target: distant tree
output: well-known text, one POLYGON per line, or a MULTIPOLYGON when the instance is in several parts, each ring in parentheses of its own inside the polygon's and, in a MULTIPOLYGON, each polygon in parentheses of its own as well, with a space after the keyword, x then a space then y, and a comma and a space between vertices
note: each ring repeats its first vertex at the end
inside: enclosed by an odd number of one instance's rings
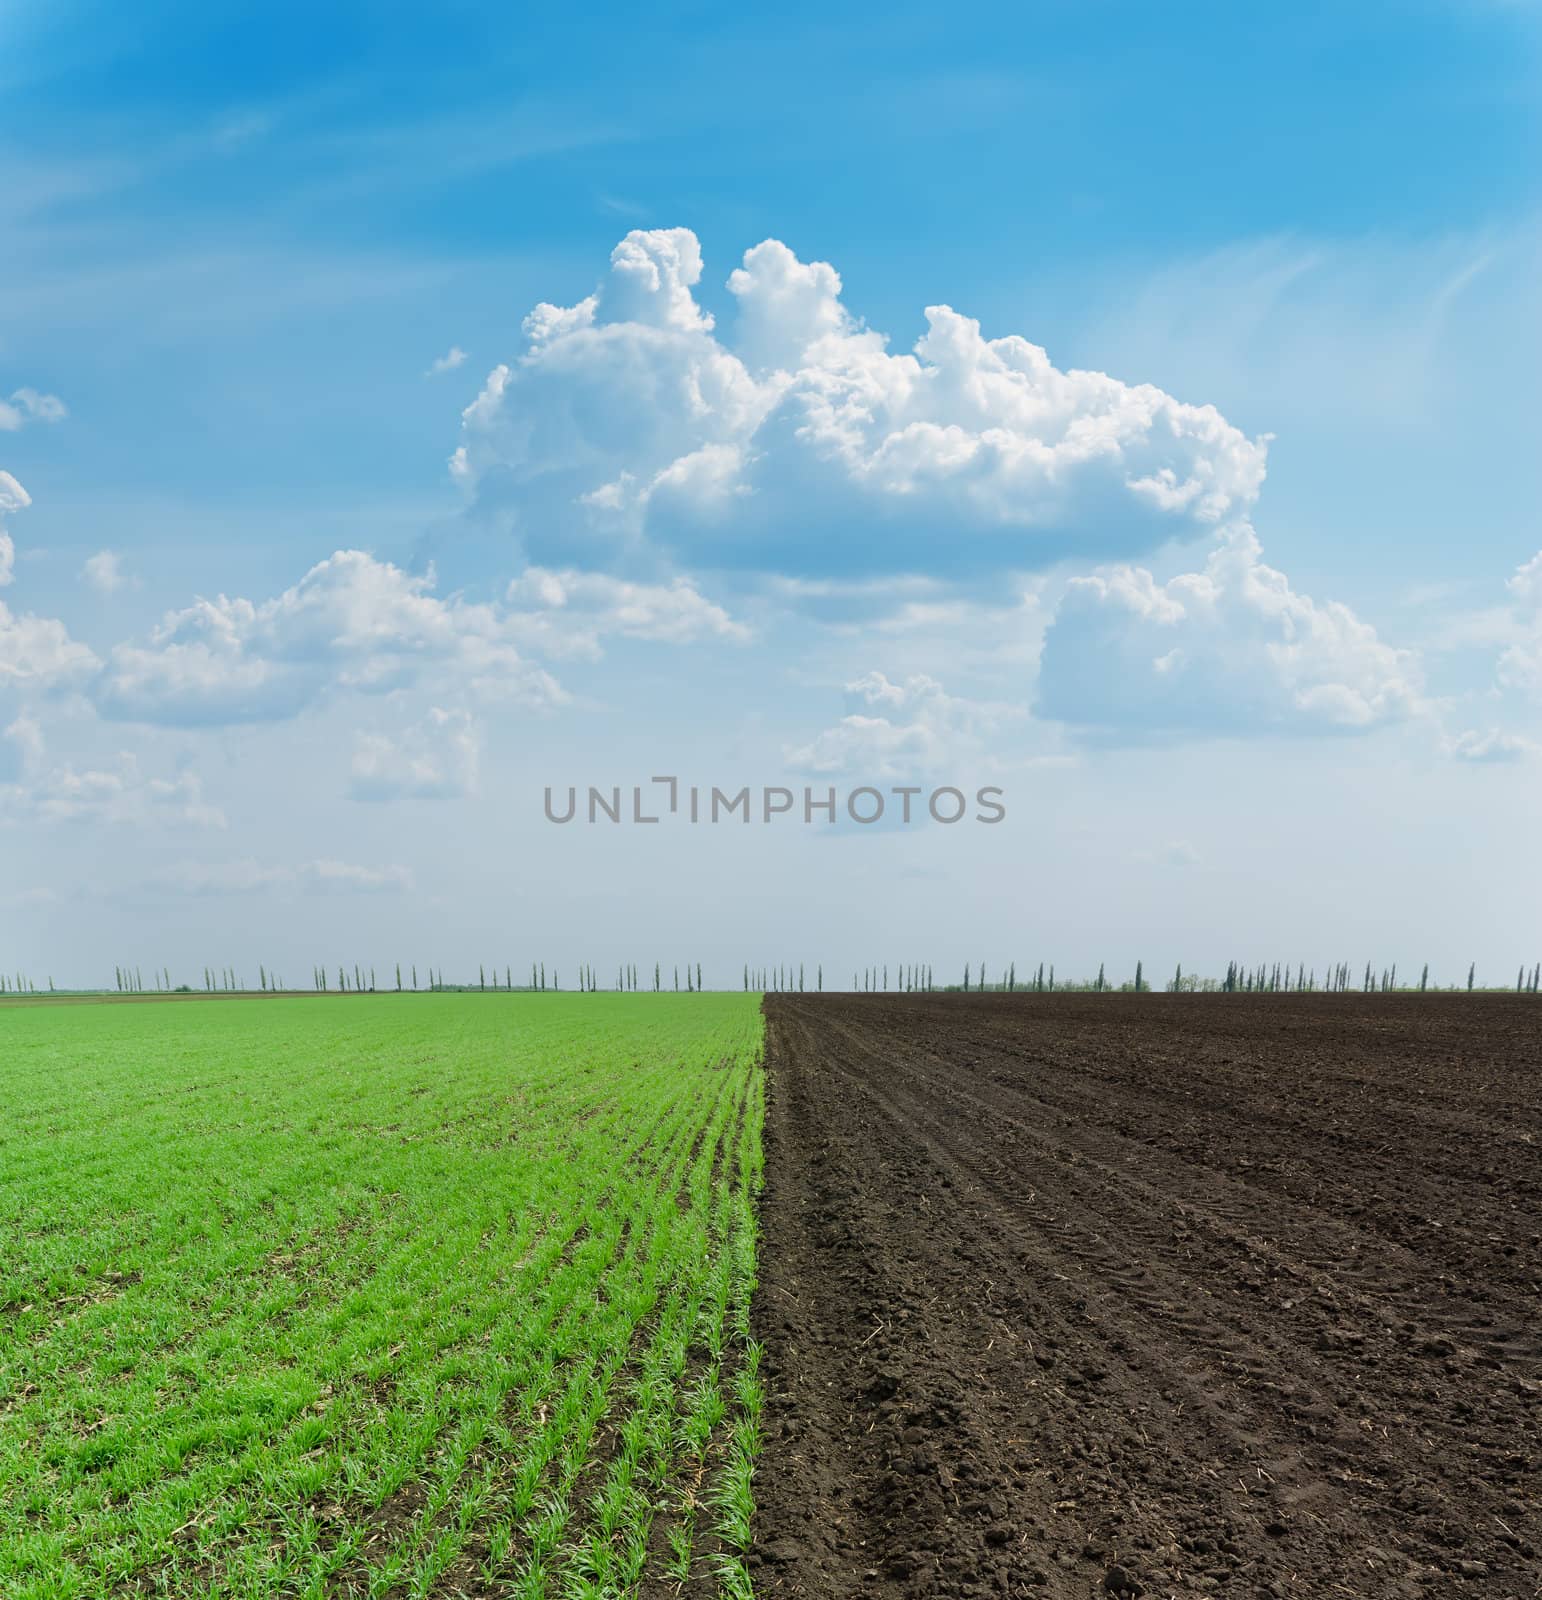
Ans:
POLYGON ((660 965, 656 960, 655 971, 655 983, 654 988, 655 992, 659 992, 661 985, 661 974, 660 965))
POLYGON ((1468 992, 1473 992, 1475 985, 1475 962, 1470 965, 1467 983, 1467 988, 1468 992))
POLYGON ((816 982, 817 991, 822 993, 822 963, 817 967, 816 982))
POLYGON ((1096 987, 1098 992, 1102 992, 1106 985, 1105 970, 1104 966, 1101 962, 1100 965, 1096 987))
POLYGON ((967 993, 970 989, 970 974, 971 970, 970 965, 966 962, 963 978, 963 991, 967 993))
POLYGON ((1137 993, 1142 992, 1144 987, 1143 974, 1143 964, 1138 959, 1135 980, 1135 989, 1137 993))
POLYGON ((804 970, 804 965, 800 962, 798 970, 798 989, 800 993, 805 991, 804 970))
POLYGON ((1420 984, 1420 992, 1423 993, 1427 992, 1428 984, 1429 970, 1428 963, 1424 963, 1420 984))
POLYGON ((1182 988, 1183 976, 1180 962, 1177 966, 1175 974, 1173 989, 1175 993, 1181 992, 1182 988))

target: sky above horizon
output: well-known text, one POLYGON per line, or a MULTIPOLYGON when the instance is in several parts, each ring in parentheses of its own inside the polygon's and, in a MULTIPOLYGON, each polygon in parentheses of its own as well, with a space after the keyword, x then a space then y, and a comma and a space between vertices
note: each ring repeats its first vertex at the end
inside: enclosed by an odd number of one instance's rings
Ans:
POLYGON ((13 5, 0 22, 0 970, 67 985, 107 982, 120 962, 198 982, 206 965, 306 981, 314 965, 597 969, 702 961, 708 982, 738 984, 743 964, 822 963, 830 981, 868 964, 1054 963, 1066 975, 1224 971, 1228 960, 1390 966, 1505 984, 1542 955, 1537 800, 1542 758, 1542 540, 1536 373, 1542 355, 1538 7, 1523 0, 1327 5, 779 7, 773 20, 693 4, 527 19, 485 8, 13 5), (703 790, 790 790, 795 810, 763 821, 548 822, 544 790, 631 789, 666 773, 703 790), (1003 791, 1001 822, 898 820, 894 788, 1003 791), (870 786, 889 796, 882 822, 804 820, 801 799, 870 786))

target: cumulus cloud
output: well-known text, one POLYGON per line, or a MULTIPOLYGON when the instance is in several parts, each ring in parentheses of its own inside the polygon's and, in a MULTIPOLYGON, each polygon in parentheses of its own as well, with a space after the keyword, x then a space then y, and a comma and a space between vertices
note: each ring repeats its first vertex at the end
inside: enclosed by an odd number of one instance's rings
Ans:
POLYGON ((115 647, 93 691, 98 707, 106 716, 152 723, 188 725, 266 721, 292 717, 332 688, 378 693, 442 677, 486 695, 505 695, 532 705, 550 705, 563 699, 555 680, 520 657, 506 616, 490 605, 436 597, 433 576, 415 577, 359 551, 338 551, 277 597, 260 602, 220 596, 168 614, 145 643, 115 647))
POLYGON ((40 691, 85 684, 99 668, 100 661, 88 647, 72 639, 62 621, 15 613, 0 601, 0 690, 40 691))
POLYGON ((328 858, 309 861, 299 865, 263 864, 249 857, 214 863, 183 862, 152 881, 151 887, 194 896, 240 895, 277 890, 296 890, 309 893, 389 893, 410 890, 414 881, 409 869, 400 865, 369 867, 328 858))
POLYGON ((524 320, 525 350, 495 369, 465 413, 451 472, 474 489, 482 510, 511 511, 538 563, 599 565, 640 548, 689 561, 795 574, 991 571, 1039 567, 1069 555, 1109 560, 1228 525, 1247 514, 1265 477, 1265 442, 1246 438, 1212 407, 1186 404, 1149 385, 1127 385, 1102 373, 1056 369, 1043 349, 1018 336, 986 338, 977 322, 942 304, 925 309, 926 331, 910 352, 895 353, 842 304, 840 275, 828 263, 805 263, 775 239, 753 247, 727 282, 738 311, 724 334, 693 297, 703 264, 695 234, 674 229, 630 232, 612 254, 610 272, 597 292, 569 308, 541 303, 524 320))
POLYGON ((1523 760, 1536 753, 1538 746, 1532 740, 1496 729, 1465 731, 1450 742, 1450 752, 1457 760, 1477 764, 1501 764, 1523 760))
POLYGON ((458 798, 475 791, 480 755, 480 742, 474 721, 467 712, 432 707, 426 719, 395 734, 363 733, 357 735, 352 759, 349 792, 355 799, 379 801, 407 798, 441 799, 458 798))
POLYGON ((56 396, 39 392, 31 388, 23 387, 13 392, 8 402, 0 399, 0 431, 16 431, 30 423, 56 423, 65 419, 68 414, 64 403, 56 396))
POLYGON ((1225 735, 1362 731, 1407 715, 1421 704, 1418 670, 1413 657, 1382 642, 1373 628, 1340 603, 1318 604, 1293 590, 1284 574, 1262 563, 1259 541, 1249 527, 1233 531, 1211 554, 1203 571, 1186 573, 1160 585, 1146 569, 1125 565, 1071 581, 1044 640, 1037 707, 1041 715, 1116 737, 1179 732, 1225 735))
POLYGON ((0 740, 0 818, 8 821, 112 823, 138 825, 159 821, 222 829, 227 823, 222 811, 204 800, 201 782, 196 773, 184 772, 170 779, 144 775, 135 756, 122 752, 104 766, 79 768, 67 763, 52 763, 47 759, 42 729, 34 718, 23 716, 10 723, 0 740))
POLYGON ((622 580, 600 573, 530 568, 508 586, 507 601, 512 610, 510 625, 517 638, 548 655, 599 658, 602 638, 608 635, 660 643, 685 644, 713 638, 741 642, 750 636, 747 628, 733 619, 722 607, 706 599, 691 581, 681 576, 666 584, 649 584, 622 580))
POLYGON ((103 594, 111 594, 124 587, 128 580, 122 570, 120 558, 114 551, 104 549, 88 558, 82 568, 82 577, 93 588, 103 594))
POLYGON ((467 360, 467 353, 458 346, 452 346, 445 354, 435 359, 423 375, 428 377, 437 376, 460 367, 467 360))
POLYGON ((917 674, 895 682, 879 671, 870 671, 845 685, 849 713, 804 746, 788 748, 785 758, 794 770, 816 774, 846 773, 885 778, 933 774, 951 764, 979 758, 985 737, 1022 714, 1012 707, 950 696, 936 679, 917 674))
POLYGON ((1498 677, 1502 685, 1542 698, 1542 552, 1540 552, 1508 579, 1507 585, 1511 598, 1511 627, 1513 640, 1501 655, 1498 666, 1498 677))
POLYGON ((12 583, 14 575, 14 544, 6 529, 7 515, 26 509, 31 503, 31 497, 17 479, 7 471, 0 469, 0 587, 12 583))
MULTIPOLYGON (((58 620, 14 613, 0 601, 0 692, 46 690, 85 682, 99 667, 98 659, 89 648, 71 639, 65 625, 58 620)), ((13 580, 14 546, 5 526, 7 515, 27 509, 32 500, 18 480, 8 472, 0 469, 0 587, 13 580)))

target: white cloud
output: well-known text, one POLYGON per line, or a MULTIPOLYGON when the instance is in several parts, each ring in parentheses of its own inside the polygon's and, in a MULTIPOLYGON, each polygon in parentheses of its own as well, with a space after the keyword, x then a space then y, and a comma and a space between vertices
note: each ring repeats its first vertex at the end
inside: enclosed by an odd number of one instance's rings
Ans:
POLYGON ((728 283, 739 308, 733 335, 720 338, 691 293, 703 270, 695 235, 680 229, 631 232, 613 253, 610 275, 597 293, 569 308, 539 304, 523 324, 529 345, 514 364, 498 366, 466 413, 452 471, 475 489, 485 511, 511 510, 536 558, 582 551, 589 566, 643 542, 690 559, 799 574, 1013 569, 1041 566, 1071 554, 1105 560, 1228 524, 1248 513, 1264 478, 1265 443, 1245 438, 1211 407, 1186 405, 1150 386, 1129 386, 1100 373, 1057 370, 1042 349, 1016 336, 986 340, 978 324, 945 306, 931 306, 914 353, 894 354, 842 306, 839 275, 825 263, 804 263, 774 239, 753 248, 728 283))
POLYGON ((1250 528, 1233 531, 1210 556, 1203 572, 1185 573, 1161 585, 1144 569, 1121 565, 1098 575, 1072 580, 1044 640, 1037 707, 1041 715, 1114 735, 1170 732, 1252 734, 1362 730, 1402 717, 1421 705, 1418 667, 1409 653, 1390 647, 1341 603, 1320 604, 1292 590, 1284 574, 1262 563, 1260 544, 1250 528))
POLYGON ((464 796, 475 791, 480 755, 480 742, 474 721, 467 712, 433 708, 422 722, 394 734, 360 733, 356 738, 352 761, 349 791, 354 798, 364 800, 390 800, 400 798, 448 799, 464 796))
POLYGON ((13 392, 8 402, 0 399, 0 431, 16 431, 31 422, 54 423, 64 420, 68 414, 65 404, 55 396, 24 387, 13 392))
POLYGON ((370 867, 329 859, 320 859, 306 863, 295 871, 296 881, 309 892, 386 893, 410 890, 413 883, 412 873, 407 867, 395 864, 382 867, 370 867))
POLYGON ((680 577, 664 585, 632 582, 597 573, 529 568, 509 585, 506 598, 512 610, 509 625, 517 638, 549 655, 599 658, 604 635, 671 644, 686 644, 714 638, 743 642, 750 634, 721 607, 705 598, 690 580, 680 577))
POLYGON ((90 648, 71 639, 64 624, 55 619, 16 614, 0 601, 0 690, 44 690, 85 683, 101 665, 90 648))
MULTIPOLYGON (((0 690, 45 690, 85 681, 100 664, 91 649, 72 640, 64 624, 56 619, 16 614, 0 601, 0 690)), ((10 583, 14 574, 14 545, 4 526, 6 515, 27 509, 32 499, 17 479, 8 472, 0 469, 0 587, 10 583)))
POLYGON ((22 716, 13 721, 0 735, 0 784, 12 783, 37 759, 42 749, 42 737, 39 725, 33 718, 22 716))
POLYGON ((161 821, 193 826, 223 828, 227 823, 222 811, 204 801, 200 778, 188 771, 170 779, 146 777, 133 754, 121 753, 107 766, 84 768, 48 762, 41 727, 33 717, 21 716, 5 728, 0 753, 0 819, 11 821, 116 823, 138 825, 161 821))
POLYGON ((1498 677, 1502 685, 1542 698, 1542 552, 1539 552, 1506 582, 1512 599, 1510 629, 1513 640, 1501 655, 1498 666, 1498 677))
POLYGON ((980 759, 984 737, 1022 715, 1016 708, 947 695, 941 683, 920 673, 896 682, 873 670, 844 685, 851 710, 838 723, 822 731, 807 745, 786 750, 786 760, 794 770, 819 774, 848 773, 861 776, 887 778, 936 773, 948 765, 980 759))
POLYGON ((82 576, 88 584, 102 594, 111 594, 123 587, 128 581, 122 570, 119 556, 113 551, 104 549, 88 558, 82 567, 82 576))
POLYGON ((150 887, 196 896, 235 895, 281 890, 297 890, 310 893, 389 893, 410 890, 414 881, 409 869, 400 865, 369 867, 327 858, 308 861, 297 866, 261 863, 249 857, 213 863, 183 862, 152 881, 150 887))
POLYGON ((446 681, 488 696, 505 695, 537 707, 558 703, 564 695, 551 676, 521 659, 506 616, 492 606, 433 595, 433 576, 415 577, 359 551, 338 551, 277 597, 260 603, 220 596, 168 614, 146 644, 116 646, 94 692, 98 707, 106 716, 155 723, 191 725, 279 720, 296 714, 331 689, 382 692, 422 681, 446 681))
POLYGON ((30 496, 18 480, 7 471, 0 469, 0 586, 6 586, 14 580, 14 544, 6 529, 6 515, 26 509, 31 503, 30 496))
POLYGON ((1495 729, 1484 730, 1468 730, 1457 736, 1450 744, 1450 752, 1457 760, 1477 764, 1499 764, 1523 760, 1537 752, 1538 746, 1532 740, 1495 729))
POLYGON ((452 346, 445 354, 435 359, 426 370, 424 376, 429 377, 436 376, 458 368, 467 360, 467 353, 458 346, 452 346))

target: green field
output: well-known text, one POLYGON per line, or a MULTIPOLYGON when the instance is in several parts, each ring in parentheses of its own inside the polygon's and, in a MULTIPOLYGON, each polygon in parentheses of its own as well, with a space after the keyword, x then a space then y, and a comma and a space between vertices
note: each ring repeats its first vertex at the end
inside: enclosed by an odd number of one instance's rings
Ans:
POLYGON ((758 995, 465 994, 0 1006, 0 1594, 7 1600, 62 1596, 609 1596, 645 1589, 743 1595, 760 1393, 748 1323, 763 1108, 758 995))

